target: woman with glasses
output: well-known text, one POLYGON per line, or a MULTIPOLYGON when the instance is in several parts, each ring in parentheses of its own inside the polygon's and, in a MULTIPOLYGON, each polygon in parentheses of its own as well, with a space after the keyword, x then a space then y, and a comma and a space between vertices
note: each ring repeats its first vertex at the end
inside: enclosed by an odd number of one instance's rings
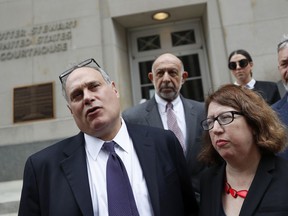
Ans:
POLYGON ((247 88, 252 89, 259 92, 269 105, 271 105, 277 101, 281 99, 280 94, 276 83, 272 82, 264 81, 257 81, 252 77, 253 61, 251 55, 245 50, 240 49, 234 51, 229 55, 228 62, 228 67, 231 71, 236 80, 235 84, 238 85, 242 86, 246 86, 247 88))
POLYGON ((208 96, 205 103, 207 114, 207 118, 202 121, 201 125, 204 131, 204 145, 202 150, 199 155, 199 159, 210 166, 203 174, 200 183, 201 187, 200 215, 207 216, 233 216, 237 215, 244 216, 271 215, 276 216, 280 216, 288 215, 288 161, 274 155, 286 148, 286 139, 285 128, 272 109, 259 94, 244 87, 230 84, 221 87, 216 91, 208 96))

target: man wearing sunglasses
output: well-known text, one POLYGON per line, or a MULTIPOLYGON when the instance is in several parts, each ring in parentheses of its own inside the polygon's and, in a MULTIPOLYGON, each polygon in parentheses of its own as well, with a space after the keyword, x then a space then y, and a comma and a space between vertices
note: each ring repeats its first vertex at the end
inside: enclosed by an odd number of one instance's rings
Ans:
MULTIPOLYGON (((285 86, 286 94, 282 97, 283 98, 271 106, 277 113, 279 117, 286 126, 288 126, 288 35, 284 35, 282 41, 278 44, 277 48, 278 56, 278 69, 280 73, 283 84, 284 88, 285 86)), ((278 154, 288 160, 288 150, 287 150, 282 153, 278 154)))
POLYGON ((110 216, 183 216, 198 215, 198 207, 190 181, 183 152, 175 135, 170 131, 139 125, 133 125, 125 122, 120 115, 120 96, 115 84, 104 70, 98 65, 94 59, 89 59, 62 73, 59 78, 62 84, 62 89, 69 109, 80 131, 77 135, 63 140, 29 157, 25 166, 22 192, 19 211, 19 216, 110 216))
POLYGON ((280 95, 277 84, 273 82, 263 81, 257 81, 252 77, 253 61, 251 55, 245 50, 240 49, 234 51, 229 55, 228 62, 228 67, 231 71, 236 80, 235 84, 238 85, 245 86, 250 89, 252 89, 258 92, 259 92, 269 105, 271 105, 280 99, 280 95))

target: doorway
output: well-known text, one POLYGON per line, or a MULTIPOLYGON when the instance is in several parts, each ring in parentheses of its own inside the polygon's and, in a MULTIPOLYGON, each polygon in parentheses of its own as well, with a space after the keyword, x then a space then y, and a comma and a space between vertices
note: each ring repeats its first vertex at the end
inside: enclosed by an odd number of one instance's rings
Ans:
POLYGON ((188 72, 188 77, 181 90, 181 94, 186 98, 204 102, 204 98, 208 90, 211 85, 206 54, 204 40, 200 24, 200 20, 190 20, 188 21, 177 22, 143 28, 131 29, 129 33, 131 64, 131 72, 133 96, 133 103, 135 105, 141 101, 150 99, 154 94, 154 86, 148 78, 148 73, 150 72, 153 61, 160 55, 167 52, 174 54, 181 59, 184 65, 184 70, 188 72))

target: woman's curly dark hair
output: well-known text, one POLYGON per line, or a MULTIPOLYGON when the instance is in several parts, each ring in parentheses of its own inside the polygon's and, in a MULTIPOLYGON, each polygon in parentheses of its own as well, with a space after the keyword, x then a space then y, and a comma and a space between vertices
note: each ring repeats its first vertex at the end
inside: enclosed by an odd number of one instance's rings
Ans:
MULTIPOLYGON (((261 154, 274 154, 282 151, 286 148, 287 142, 286 127, 281 122, 277 115, 261 96, 261 95, 254 91, 243 87, 232 84, 227 84, 222 86, 216 91, 212 93, 206 98, 205 105, 207 111, 211 102, 214 102, 224 106, 229 106, 240 112, 242 112, 248 124, 251 128, 254 136, 255 144, 259 147, 261 154)), ((224 161, 212 145, 208 130, 204 132, 204 145, 198 157, 202 161, 211 164, 219 163, 224 161)))

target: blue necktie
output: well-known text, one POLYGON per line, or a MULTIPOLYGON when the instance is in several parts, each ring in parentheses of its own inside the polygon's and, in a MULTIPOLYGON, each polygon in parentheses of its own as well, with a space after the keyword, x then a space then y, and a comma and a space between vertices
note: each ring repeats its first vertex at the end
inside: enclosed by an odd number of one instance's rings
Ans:
POLYGON ((109 157, 107 163, 106 171, 107 185, 107 190, 108 208, 109 216, 139 216, 137 208, 130 183, 125 167, 122 161, 115 151, 114 146, 116 142, 113 141, 103 143, 103 148, 109 153, 109 157))

